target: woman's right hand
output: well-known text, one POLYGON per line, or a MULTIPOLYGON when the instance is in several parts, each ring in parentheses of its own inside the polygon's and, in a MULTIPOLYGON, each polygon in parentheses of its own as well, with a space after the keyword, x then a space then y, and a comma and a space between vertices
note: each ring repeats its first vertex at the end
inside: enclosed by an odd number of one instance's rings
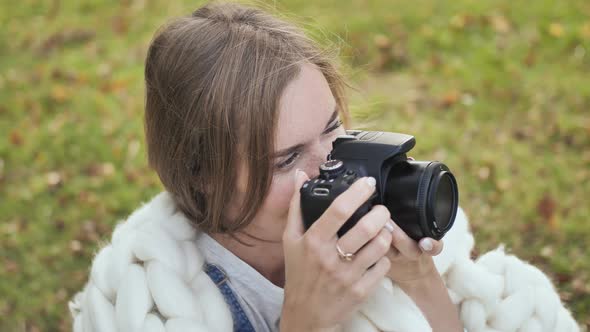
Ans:
POLYGON ((385 226, 390 220, 389 210, 381 205, 374 206, 371 211, 361 218, 356 225, 339 239, 337 232, 340 228, 359 207, 368 200, 375 189, 375 180, 371 178, 362 178, 357 181, 346 191, 337 197, 319 219, 305 232, 301 214, 299 189, 308 178, 304 172, 297 170, 295 177, 295 190, 291 201, 286 228, 283 235, 283 244, 285 260, 285 294, 280 325, 280 331, 327 331, 338 330, 373 292, 390 268, 390 261, 385 255, 390 249, 392 236, 385 226), (336 244, 345 252, 356 253, 351 261, 342 260, 337 253, 336 244))

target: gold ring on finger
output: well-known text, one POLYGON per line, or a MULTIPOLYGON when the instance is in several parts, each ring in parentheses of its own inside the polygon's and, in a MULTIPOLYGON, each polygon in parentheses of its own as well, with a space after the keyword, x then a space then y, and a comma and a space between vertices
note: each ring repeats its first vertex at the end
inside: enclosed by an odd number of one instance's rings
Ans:
POLYGON ((345 261, 352 261, 355 255, 354 253, 347 253, 342 250, 336 242, 336 247, 338 254, 340 258, 341 259, 345 261))

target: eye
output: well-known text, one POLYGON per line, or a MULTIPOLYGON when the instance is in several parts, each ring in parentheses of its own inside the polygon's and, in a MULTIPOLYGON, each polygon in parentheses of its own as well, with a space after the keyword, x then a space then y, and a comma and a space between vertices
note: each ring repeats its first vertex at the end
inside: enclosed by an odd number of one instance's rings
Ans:
POLYGON ((343 124, 341 120, 337 120, 335 123, 324 131, 324 134, 328 134, 332 132, 338 128, 342 126, 342 124, 343 124))
POLYGON ((293 165, 297 159, 300 155, 300 153, 299 152, 295 152, 289 156, 289 158, 282 162, 278 164, 277 163, 277 168, 281 169, 285 169, 293 165))

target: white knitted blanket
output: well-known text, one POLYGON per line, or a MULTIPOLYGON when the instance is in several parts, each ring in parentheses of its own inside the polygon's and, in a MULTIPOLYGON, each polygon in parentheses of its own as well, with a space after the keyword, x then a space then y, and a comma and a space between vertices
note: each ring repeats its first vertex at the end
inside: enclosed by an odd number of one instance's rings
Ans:
MULTIPOLYGON (((204 260, 195 243, 196 231, 181 212, 175 210, 173 201, 167 192, 162 192, 117 226, 113 234, 111 243, 103 247, 94 258, 89 280, 84 288, 69 304, 74 331, 165 331, 169 332, 200 331, 231 331, 233 326, 231 314, 218 288, 203 270, 204 260)), ((458 306, 463 324, 469 332, 515 331, 524 332, 534 331, 577 332, 579 327, 561 301, 551 282, 540 270, 513 256, 505 254, 502 248, 487 253, 474 262, 469 257, 474 243, 464 212, 460 210, 452 230, 446 235, 444 252, 435 257, 435 263, 447 286, 453 302, 458 306)), ((420 332, 432 330, 422 313, 409 297, 386 277, 380 287, 361 309, 347 324, 345 330, 358 332, 373 331, 420 332)))

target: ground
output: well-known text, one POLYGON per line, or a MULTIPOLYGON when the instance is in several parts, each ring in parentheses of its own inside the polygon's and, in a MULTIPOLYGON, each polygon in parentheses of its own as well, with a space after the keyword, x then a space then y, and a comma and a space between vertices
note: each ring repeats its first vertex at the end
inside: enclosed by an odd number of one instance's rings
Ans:
MULTIPOLYGON (((442 160, 454 171, 460 187, 460 202, 470 218, 476 238, 476 256, 503 243, 510 252, 538 266, 554 280, 562 298, 586 330, 590 325, 590 261, 586 246, 590 228, 590 2, 584 0, 558 1, 393 0, 315 1, 293 0, 257 3, 285 13, 326 46, 337 49, 345 72, 352 86, 350 101, 355 127, 409 133, 418 139, 412 154, 418 160, 442 160)), ((201 1, 38 1, 26 0, 0 3, 0 203, 0 331, 68 331, 71 325, 66 301, 85 284, 92 255, 107 238, 117 222, 162 189, 156 175, 146 165, 142 119, 143 97, 143 60, 151 35, 167 18, 190 13, 201 1)))

